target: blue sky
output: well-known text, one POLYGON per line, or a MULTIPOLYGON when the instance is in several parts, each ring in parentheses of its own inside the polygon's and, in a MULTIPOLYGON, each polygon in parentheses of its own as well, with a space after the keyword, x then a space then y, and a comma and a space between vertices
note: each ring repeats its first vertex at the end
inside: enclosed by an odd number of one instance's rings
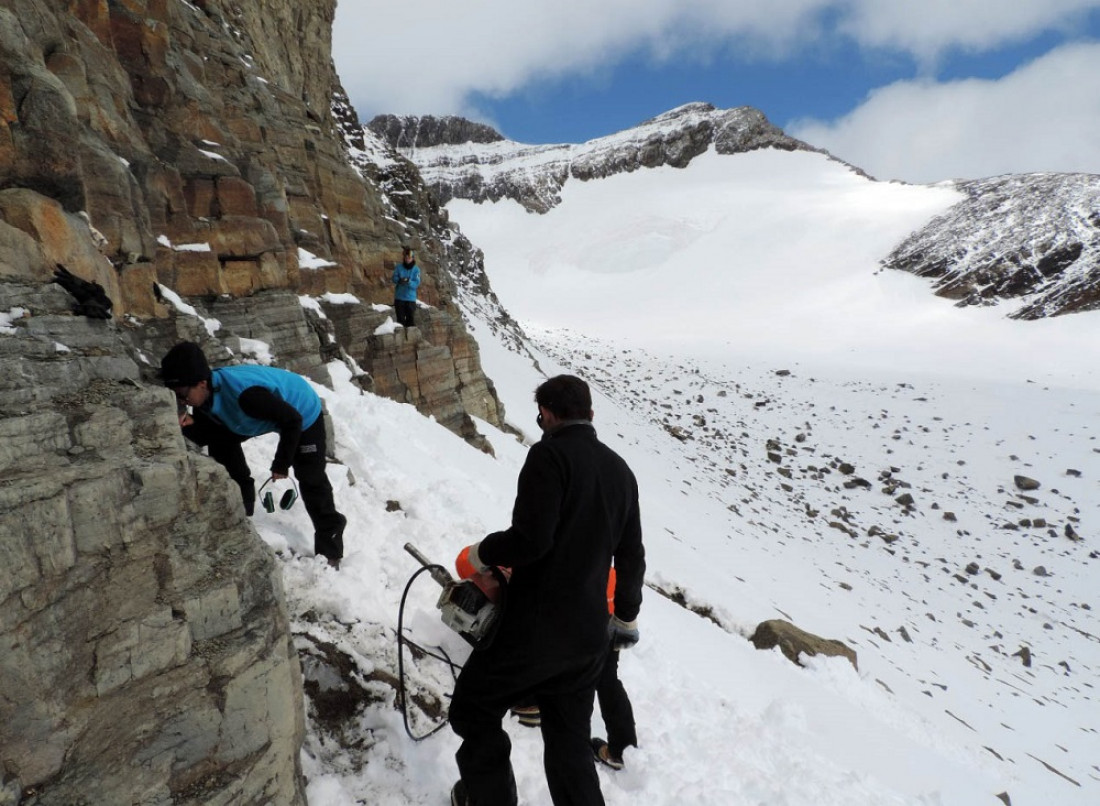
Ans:
MULTIPOLYGON (((660 64, 640 53, 593 73, 534 81, 501 98, 475 91, 469 96, 470 105, 493 121, 504 135, 521 142, 581 142, 628 127, 689 101, 705 101, 721 108, 749 105, 761 109, 775 125, 785 126, 798 119, 811 118, 829 120, 842 116, 861 103, 870 89, 915 77, 920 69, 914 59, 902 53, 865 53, 848 46, 811 51, 779 62, 739 59, 735 53, 725 53, 706 60, 686 58, 660 64)), ((941 81, 962 78, 999 79, 1057 46, 1065 39, 1061 34, 1047 33, 1020 44, 981 54, 951 53, 936 72, 941 81)), ((1095 39, 1100 39, 1100 14, 1093 14, 1089 27, 1095 39)))
POLYGON ((613 133, 687 102, 704 100, 719 107, 756 106, 777 125, 881 177, 918 181, 1044 170, 1100 172, 1100 18, 1100 0, 897 0, 566 0, 511 3, 500 0, 469 0, 461 5, 432 0, 389 5, 372 0, 340 0, 333 43, 337 69, 362 119, 378 114, 459 114, 492 124, 508 138, 529 143, 578 142, 613 133))

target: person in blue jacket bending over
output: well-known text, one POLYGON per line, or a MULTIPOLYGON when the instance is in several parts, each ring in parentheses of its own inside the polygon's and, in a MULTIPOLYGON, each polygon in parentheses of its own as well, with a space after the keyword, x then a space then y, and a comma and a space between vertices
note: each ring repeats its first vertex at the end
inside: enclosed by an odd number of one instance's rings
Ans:
POLYGON ((211 457, 223 465, 240 488, 246 513, 253 515, 256 496, 253 478, 241 446, 248 438, 278 431, 279 440, 271 466, 271 480, 286 479, 292 466, 302 499, 313 524, 315 554, 325 556, 331 566, 338 569, 343 555, 343 533, 347 519, 335 509, 333 491, 325 470, 326 442, 321 400, 303 376, 278 368, 254 365, 227 366, 211 370, 201 347, 187 340, 174 346, 161 361, 161 377, 165 385, 173 390, 180 405, 180 423, 185 437, 198 445, 207 447, 211 457), (193 408, 189 415, 185 406, 193 408))
POLYGON ((402 262, 395 265, 391 281, 395 284, 395 300, 394 305, 397 322, 405 327, 414 327, 414 315, 416 307, 417 291, 421 281, 419 268, 415 261, 411 248, 404 246, 402 262))

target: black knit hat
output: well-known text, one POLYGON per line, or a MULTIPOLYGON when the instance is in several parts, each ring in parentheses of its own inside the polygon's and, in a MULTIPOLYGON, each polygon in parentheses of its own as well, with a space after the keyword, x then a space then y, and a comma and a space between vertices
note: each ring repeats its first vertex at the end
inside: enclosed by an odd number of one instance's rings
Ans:
POLYGON ((204 380, 209 380, 211 376, 211 371, 203 352, 197 344, 185 341, 174 346, 163 358, 161 364, 161 377, 166 387, 174 388, 193 386, 204 380))

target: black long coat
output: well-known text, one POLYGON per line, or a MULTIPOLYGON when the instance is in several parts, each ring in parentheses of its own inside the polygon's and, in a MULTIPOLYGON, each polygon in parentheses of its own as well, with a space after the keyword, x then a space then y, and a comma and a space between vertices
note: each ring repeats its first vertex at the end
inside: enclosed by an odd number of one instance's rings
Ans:
POLYGON ((546 436, 531 448, 520 474, 510 529, 487 535, 477 551, 483 563, 513 568, 504 615, 496 644, 514 656, 563 660, 607 652, 607 584, 612 557, 616 566, 615 614, 624 621, 634 621, 640 608, 645 567, 636 479, 624 460, 598 440, 590 423, 575 421, 546 436))

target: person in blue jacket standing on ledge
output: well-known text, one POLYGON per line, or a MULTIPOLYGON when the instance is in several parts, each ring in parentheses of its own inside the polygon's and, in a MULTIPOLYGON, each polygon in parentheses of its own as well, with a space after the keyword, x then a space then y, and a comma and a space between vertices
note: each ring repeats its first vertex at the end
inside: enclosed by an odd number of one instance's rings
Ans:
POLYGON ((332 488, 326 473, 326 441, 321 399, 302 376, 279 368, 255 365, 234 365, 211 370, 200 346, 187 340, 174 346, 161 361, 161 377, 165 385, 173 390, 180 405, 180 422, 184 436, 198 445, 207 447, 211 457, 223 465, 240 488, 246 513, 253 515, 257 491, 241 446, 248 438, 278 431, 279 440, 271 466, 271 480, 285 479, 293 466, 302 500, 314 526, 314 554, 325 556, 331 566, 338 569, 343 555, 343 533, 347 519, 336 510, 332 488))
POLYGON ((412 251, 410 247, 403 247, 403 261, 395 266, 392 277, 392 281, 395 286, 395 300, 394 305, 397 322, 405 327, 413 327, 417 295, 417 290, 421 281, 419 268, 415 261, 412 251))

